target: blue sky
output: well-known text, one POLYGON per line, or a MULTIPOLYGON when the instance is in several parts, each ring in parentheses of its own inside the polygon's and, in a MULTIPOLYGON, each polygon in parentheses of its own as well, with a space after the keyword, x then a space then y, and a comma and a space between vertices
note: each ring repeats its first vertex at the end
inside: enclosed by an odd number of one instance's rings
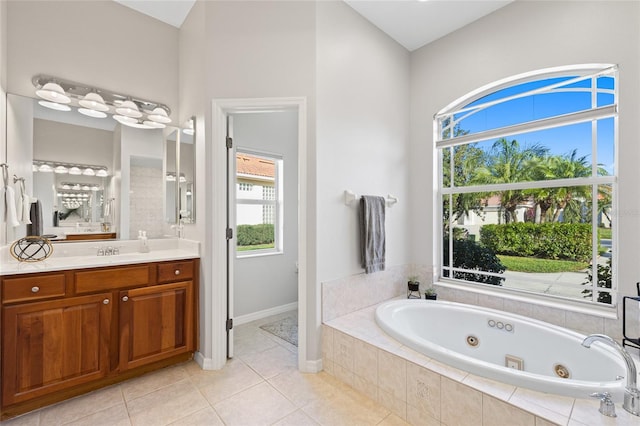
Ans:
MULTIPOLYGON (((591 95, 589 91, 583 92, 556 91, 551 93, 535 95, 513 100, 496 105, 474 114, 463 120, 460 124, 461 129, 470 131, 472 133, 568 113, 589 109, 591 105, 591 95)), ((544 145, 552 155, 562 155, 570 153, 574 149, 578 149, 578 157, 587 156, 588 161, 592 161, 591 144, 591 123, 582 123, 564 127, 515 135, 507 139, 516 139, 522 146, 537 144, 544 145)), ((605 166, 609 173, 613 173, 614 145, 614 118, 598 120, 598 143, 597 162, 605 166)), ((569 79, 568 77, 563 77, 522 84, 498 91, 468 105, 471 106, 525 92, 569 79)), ((599 93, 597 97, 598 106, 611 105, 614 100, 613 94, 599 93)), ((614 81, 613 77, 600 77, 597 84, 600 89, 613 89, 614 81)), ((590 89, 591 79, 562 87, 569 89, 590 89)), ((481 143, 481 147, 491 147, 493 140, 481 143)))

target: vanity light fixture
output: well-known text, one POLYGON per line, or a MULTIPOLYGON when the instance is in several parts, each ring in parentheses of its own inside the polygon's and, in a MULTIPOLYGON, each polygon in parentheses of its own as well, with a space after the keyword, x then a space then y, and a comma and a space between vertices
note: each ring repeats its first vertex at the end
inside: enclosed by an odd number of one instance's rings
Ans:
POLYGON ((40 89, 36 90, 36 93, 39 97, 48 101, 60 104, 67 104, 71 102, 70 98, 65 92, 61 85, 52 81, 45 84, 40 89))
MULTIPOLYGON (((59 183, 58 190, 62 190, 69 191, 67 190, 79 191, 83 190, 84 191, 97 191, 102 189, 100 185, 88 183, 66 182, 59 183)), ((68 192, 65 196, 71 196, 68 192)))
POLYGON ((38 160, 34 160, 32 166, 32 172, 54 172, 60 174, 66 174, 91 176, 104 177, 109 176, 107 167, 99 165, 73 164, 38 160))
POLYGON ((78 103, 85 108, 88 109, 101 112, 107 112, 110 108, 106 105, 102 96, 96 92, 90 92, 81 99, 78 103))
POLYGON ((183 130, 183 134, 184 133, 188 135, 193 136, 195 133, 193 119, 191 119, 187 121, 186 126, 183 130))
POLYGON ((99 111, 91 109, 83 108, 78 108, 78 112, 84 115, 95 118, 106 118, 107 114, 104 112, 99 111))
POLYGON ((122 102, 120 106, 116 108, 116 113, 123 116, 133 118, 138 118, 142 117, 142 113, 139 110, 138 106, 134 102, 130 100, 125 100, 127 101, 122 102))
POLYGON ((171 122, 170 115, 171 109, 163 104, 126 95, 95 87, 42 74, 32 77, 32 82, 36 89, 38 96, 46 100, 40 102, 43 106, 59 110, 71 111, 70 106, 77 107, 79 112, 85 115, 96 118, 104 118, 111 114, 115 114, 114 118, 123 125, 143 129, 151 129, 164 128, 166 124, 171 122))
POLYGON ((113 118, 117 121, 121 123, 121 124, 130 125, 137 123, 137 119, 130 117, 122 115, 114 115, 113 118))
POLYGON ((64 112, 71 111, 71 109, 68 105, 60 104, 59 103, 42 100, 41 99, 38 103, 42 106, 51 109, 64 112))
POLYGON ((162 108, 158 107, 153 110, 151 114, 148 115, 149 120, 153 121, 158 123, 167 124, 171 122, 171 120, 168 116, 166 111, 162 108))
POLYGON ((145 120, 143 123, 143 125, 147 126, 150 128, 165 128, 166 126, 166 125, 160 122, 153 121, 149 120, 145 120))

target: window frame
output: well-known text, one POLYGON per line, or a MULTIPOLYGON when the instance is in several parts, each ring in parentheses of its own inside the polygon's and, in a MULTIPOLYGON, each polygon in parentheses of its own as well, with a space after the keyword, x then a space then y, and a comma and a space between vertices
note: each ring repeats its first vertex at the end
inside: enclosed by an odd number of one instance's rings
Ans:
MULTIPOLYGON (((274 162, 275 169, 274 176, 274 200, 242 198, 238 195, 246 191, 240 190, 240 182, 238 182, 239 172, 235 169, 235 177, 236 181, 234 186, 235 194, 235 206, 236 228, 234 232, 237 234, 238 205, 251 205, 274 206, 274 247, 266 249, 258 249, 242 251, 237 250, 237 239, 234 247, 237 259, 262 256, 279 255, 284 253, 283 222, 284 224, 284 194, 283 187, 284 163, 283 156, 279 154, 263 152, 247 148, 237 147, 234 158, 239 154, 244 154, 274 162)), ((260 216, 264 217, 264 209, 260 216)))
MULTIPOLYGON (((444 267, 444 222, 443 205, 447 196, 450 206, 454 194, 496 191, 574 186, 590 186, 592 199, 597 199, 599 185, 610 185, 612 189, 612 212, 617 211, 618 189, 618 127, 619 78, 617 66, 613 64, 586 64, 543 69, 513 76, 483 86, 456 100, 433 116, 433 132, 435 164, 434 187, 434 220, 433 229, 436 236, 434 243, 434 282, 479 292, 496 292, 503 296, 546 303, 576 304, 597 310, 602 309, 609 311, 616 306, 618 289, 616 257, 618 253, 617 220, 612 222, 612 278, 611 289, 597 287, 597 274, 593 277, 591 285, 582 288, 592 290, 592 298, 581 300, 567 296, 547 295, 543 293, 485 284, 453 278, 453 272, 469 272, 469 270, 453 267, 453 238, 449 238, 450 266, 444 267), (592 147, 592 174, 588 177, 455 187, 454 162, 450 162, 450 186, 443 187, 443 151, 453 147, 507 137, 533 131, 562 127, 577 123, 591 123, 592 147), (470 107, 474 102, 502 90, 522 84, 558 77, 577 76, 575 80, 592 79, 592 101, 589 109, 520 123, 458 136, 453 135, 455 126, 461 119, 455 120, 456 115, 476 109, 480 110, 521 97, 527 97, 547 91, 551 85, 490 101, 470 107), (613 175, 600 176, 597 172, 597 120, 613 117, 613 175), (600 91, 595 82, 602 76, 611 76, 615 83, 613 89, 603 89, 613 94, 613 105, 598 107, 597 95, 600 91), (597 294, 603 290, 611 294, 611 304, 597 302, 597 294), (443 132, 449 127, 449 137, 443 138, 443 132), (449 270, 449 277, 444 276, 445 270, 449 270)), ((598 237, 597 232, 592 232, 592 263, 596 264, 598 237)), ((592 209, 590 222, 592 230, 598 230, 597 209, 592 209)), ((570 84, 574 80, 566 80, 555 85, 561 87, 570 84)), ((448 225, 450 232, 454 222, 450 221, 448 225)), ((490 272, 482 272, 486 275, 497 275, 490 272)))

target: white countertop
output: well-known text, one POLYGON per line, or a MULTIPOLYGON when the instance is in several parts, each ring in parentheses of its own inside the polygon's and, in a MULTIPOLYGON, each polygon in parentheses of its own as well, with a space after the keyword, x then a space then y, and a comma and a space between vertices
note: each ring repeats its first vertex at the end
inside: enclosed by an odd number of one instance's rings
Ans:
POLYGON ((65 270, 70 269, 88 268, 142 263, 196 258, 200 258, 200 242, 183 239, 172 238, 170 239, 154 239, 148 240, 150 251, 146 253, 138 253, 139 242, 135 240, 98 241, 65 243, 53 243, 53 254, 44 261, 36 262, 19 262, 10 255, 9 250, 10 246, 0 247, 0 275, 8 275, 65 270), (97 250, 100 248, 115 247, 119 249, 120 255, 97 256, 97 250))

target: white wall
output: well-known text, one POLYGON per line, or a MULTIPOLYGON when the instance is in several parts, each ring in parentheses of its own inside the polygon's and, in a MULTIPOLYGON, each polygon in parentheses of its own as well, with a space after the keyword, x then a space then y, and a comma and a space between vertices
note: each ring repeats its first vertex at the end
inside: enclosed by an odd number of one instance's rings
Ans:
MULTIPOLYGON (((206 104, 203 112, 195 111, 200 127, 212 129, 212 99, 236 98, 306 97, 307 148, 309 165, 307 172, 308 185, 303 190, 309 198, 307 224, 307 248, 308 260, 306 278, 310 289, 315 289, 315 52, 315 6, 313 2, 256 2, 217 1, 197 3, 191 13, 204 13, 204 23, 198 23, 199 18, 193 18, 193 26, 188 29, 190 36, 203 32, 203 39, 195 44, 204 58, 203 82, 192 82, 188 87, 199 84, 206 104)), ((220 211, 220 200, 224 199, 226 176, 224 168, 225 149, 223 145, 213 146, 211 132, 207 132, 204 141, 197 140, 198 157, 205 158, 206 164, 200 169, 208 171, 198 193, 199 198, 205 190, 207 218, 203 259, 204 276, 216 295, 222 294, 226 275, 225 267, 213 268, 213 259, 224 259, 226 243, 224 237, 224 218, 220 211)), ((208 304, 213 299, 210 294, 201 294, 205 304, 203 309, 212 319, 206 318, 203 326, 214 329, 201 331, 206 340, 224 330, 224 313, 208 304)), ((306 332, 317 336, 319 314, 314 291, 310 291, 311 295, 305 303, 309 306, 308 317, 313 319, 306 332)), ((310 359, 320 359, 319 337, 306 344, 310 359)), ((213 342, 201 339, 201 349, 204 356, 220 348, 212 348, 213 342)), ((198 58, 191 61, 199 68, 198 58)), ((192 16, 188 16, 188 23, 192 23, 192 16)), ((188 115, 195 112, 181 111, 188 115)))
POLYGON ((410 232, 412 261, 434 269, 432 244, 434 216, 433 200, 429 195, 434 185, 433 172, 434 164, 433 151, 432 118, 435 113, 450 103, 474 89, 502 78, 532 70, 563 65, 585 63, 614 63, 620 65, 619 172, 620 206, 615 216, 621 229, 619 245, 619 284, 623 294, 635 293, 634 284, 640 277, 636 246, 640 236, 640 199, 637 195, 637 183, 640 179, 640 170, 637 166, 640 150, 638 139, 640 108, 640 25, 640 3, 607 1, 583 2, 516 2, 414 52, 411 63, 411 148, 410 155, 412 212, 410 232))
POLYGON ((7 5, 8 13, 8 57, 7 90, 12 93, 33 97, 35 91, 30 79, 36 74, 43 73, 121 93, 164 103, 173 109, 177 108, 178 92, 178 29, 111 1, 8 1, 7 5))
POLYGON ((409 72, 410 57, 409 52, 372 25, 343 2, 319 2, 317 6, 317 128, 318 206, 318 281, 322 282, 363 272, 359 254, 359 225, 356 205, 346 206, 344 202, 344 190, 349 189, 360 195, 396 195, 400 202, 386 210, 386 263, 388 267, 409 263, 408 247, 405 241, 410 232, 408 217, 411 203, 408 184, 409 72))
POLYGON ((297 111, 282 112, 249 114, 234 114, 233 119, 233 136, 236 149, 251 149, 257 152, 281 155, 283 160, 283 253, 275 255, 236 258, 234 262, 234 313, 236 317, 274 308, 298 301, 297 287, 298 281, 296 266, 298 259, 298 210, 297 195, 298 183, 297 158, 298 154, 297 111))
MULTIPOLYGON (((6 96, 7 56, 7 2, 2 1, 0 4, 0 129, 6 129, 6 96)), ((0 163, 6 163, 6 132, 0 131, 0 163)), ((4 212, 0 212, 0 242, 6 241, 6 228, 4 225, 4 212)))

